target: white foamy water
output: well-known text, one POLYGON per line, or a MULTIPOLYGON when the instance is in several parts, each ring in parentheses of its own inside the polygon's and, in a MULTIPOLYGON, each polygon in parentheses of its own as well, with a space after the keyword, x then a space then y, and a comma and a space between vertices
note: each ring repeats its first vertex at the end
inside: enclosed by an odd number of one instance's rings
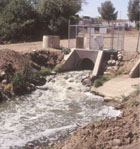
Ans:
POLYGON ((84 125, 89 122, 98 118, 113 117, 120 115, 120 111, 117 111, 110 107, 103 105, 103 98, 92 94, 88 90, 89 88, 82 85, 80 80, 90 71, 83 71, 81 72, 71 72, 67 73, 59 74, 55 76, 47 76, 47 83, 43 86, 38 89, 30 95, 21 97, 14 100, 0 105, 0 149, 10 149, 10 147, 15 149, 18 146, 23 146, 29 141, 38 140, 42 141, 47 140, 55 140, 71 131, 77 127, 77 125, 84 125))

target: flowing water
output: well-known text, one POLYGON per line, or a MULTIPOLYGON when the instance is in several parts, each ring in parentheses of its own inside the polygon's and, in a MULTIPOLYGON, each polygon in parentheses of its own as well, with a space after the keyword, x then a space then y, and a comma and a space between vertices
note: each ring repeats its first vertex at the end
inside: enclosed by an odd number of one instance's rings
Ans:
POLYGON ((103 105, 103 97, 96 96, 88 91, 90 89, 87 87, 82 85, 81 79, 90 73, 89 71, 77 71, 75 72, 71 72, 59 74, 55 76, 48 76, 46 84, 35 91, 30 95, 17 98, 13 101, 9 101, 0 105, 0 149, 6 149, 15 148, 19 146, 24 146, 28 142, 34 140, 46 141, 49 140, 55 140, 73 130, 78 126, 84 125, 89 122, 96 119, 108 117, 114 117, 120 114, 120 111, 117 111, 110 107, 103 105))

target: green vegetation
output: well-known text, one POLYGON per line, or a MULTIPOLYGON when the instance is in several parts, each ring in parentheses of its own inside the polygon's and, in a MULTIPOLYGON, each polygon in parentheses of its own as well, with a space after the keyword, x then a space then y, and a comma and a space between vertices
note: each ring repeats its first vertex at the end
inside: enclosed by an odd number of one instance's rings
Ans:
POLYGON ((100 5, 102 6, 98 8, 98 10, 103 19, 107 21, 109 25, 110 21, 118 19, 117 18, 118 12, 115 12, 115 8, 114 8, 112 3, 110 1, 106 1, 100 5))
POLYGON ((37 27, 37 14, 31 5, 29 1, 25 0, 5 0, 7 1, 0 0, 0 2, 3 6, 3 7, 0 12, 0 40, 3 41, 7 40, 8 41, 12 41, 23 40, 31 38, 31 36, 34 36, 35 31, 37 27))
POLYGON ((135 22, 139 21, 140 9, 139 0, 131 0, 129 1, 128 10, 128 16, 130 21, 135 21, 135 22))
POLYGON ((22 41, 41 39, 43 34, 55 34, 62 36, 67 36, 68 20, 70 18, 77 18, 78 17, 74 17, 78 11, 80 11, 83 0, 0 0, 0 41, 13 41, 11 42, 18 41, 22 41))
POLYGON ((139 97, 140 93, 140 88, 137 88, 129 97, 129 101, 127 102, 127 106, 132 107, 132 106, 136 106, 140 105, 140 101, 139 97))
POLYGON ((42 68, 41 69, 39 72, 35 72, 41 76, 45 76, 51 74, 51 73, 53 70, 53 69, 49 67, 47 68, 44 67, 42 68))
POLYGON ((104 75, 100 77, 96 80, 95 80, 93 85, 97 88, 98 87, 102 86, 104 83, 112 78, 112 76, 108 75, 104 75))
POLYGON ((125 72, 124 68, 120 69, 114 73, 116 74, 114 75, 120 75, 124 73, 125 72))
POLYGON ((71 51, 71 49, 62 47, 61 49, 64 54, 66 55, 70 53, 71 51))
POLYGON ((53 71, 58 72, 59 72, 63 64, 63 62, 61 62, 61 63, 56 65, 53 70, 53 71))
POLYGON ((11 80, 11 82, 13 85, 13 90, 15 93, 19 93, 25 90, 26 90, 26 86, 33 80, 35 75, 34 76, 34 72, 28 61, 26 62, 25 62, 20 70, 15 72, 11 80))
POLYGON ((126 101, 130 98, 129 97, 123 94, 122 96, 121 94, 121 97, 122 101, 126 101))

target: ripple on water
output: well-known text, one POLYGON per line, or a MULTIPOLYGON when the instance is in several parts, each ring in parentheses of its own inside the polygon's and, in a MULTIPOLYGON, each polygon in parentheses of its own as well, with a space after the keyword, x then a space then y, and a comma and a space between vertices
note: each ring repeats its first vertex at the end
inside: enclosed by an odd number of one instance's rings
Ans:
POLYGON ((59 74, 55 76, 49 76, 46 80, 56 80, 54 81, 49 81, 43 86, 38 89, 30 95, 21 97, 7 103, 0 105, 0 149, 8 149, 12 147, 25 145, 28 141, 36 140, 40 138, 45 138, 50 140, 54 140, 59 138, 59 137, 76 128, 77 124, 83 125, 97 118, 103 118, 107 116, 110 117, 119 115, 121 111, 117 111, 110 107, 103 105, 103 98, 92 94, 86 91, 90 88, 81 85, 81 79, 89 73, 89 71, 81 71, 83 72, 77 71, 79 72, 72 72, 59 74))

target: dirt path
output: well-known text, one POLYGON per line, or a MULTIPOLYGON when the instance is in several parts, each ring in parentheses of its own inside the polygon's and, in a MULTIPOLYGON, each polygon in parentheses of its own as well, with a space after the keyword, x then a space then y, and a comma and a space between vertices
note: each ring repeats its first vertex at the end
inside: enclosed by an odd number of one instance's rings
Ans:
MULTIPOLYGON (((30 42, 20 43, 10 44, 0 45, 0 49, 6 48, 21 52, 28 51, 36 50, 40 50, 42 47, 42 41, 37 41, 39 42, 30 42)), ((136 30, 131 30, 133 31, 129 31, 125 32, 124 50, 126 51, 130 51, 132 52, 136 50, 137 43, 138 37, 138 31, 136 30)), ((66 38, 65 40, 61 40, 60 43, 60 47, 66 47, 67 49, 68 45, 68 41, 66 38)), ((139 46, 139 52, 140 50, 140 44, 139 46)))
POLYGON ((139 83, 140 85, 140 78, 129 78, 129 76, 127 75, 122 75, 124 76, 120 76, 116 78, 112 79, 105 83, 104 84, 104 85, 98 88, 92 87, 92 91, 100 94, 106 97, 107 98, 117 99, 124 98, 129 95, 136 90, 136 85, 137 87, 139 83))

